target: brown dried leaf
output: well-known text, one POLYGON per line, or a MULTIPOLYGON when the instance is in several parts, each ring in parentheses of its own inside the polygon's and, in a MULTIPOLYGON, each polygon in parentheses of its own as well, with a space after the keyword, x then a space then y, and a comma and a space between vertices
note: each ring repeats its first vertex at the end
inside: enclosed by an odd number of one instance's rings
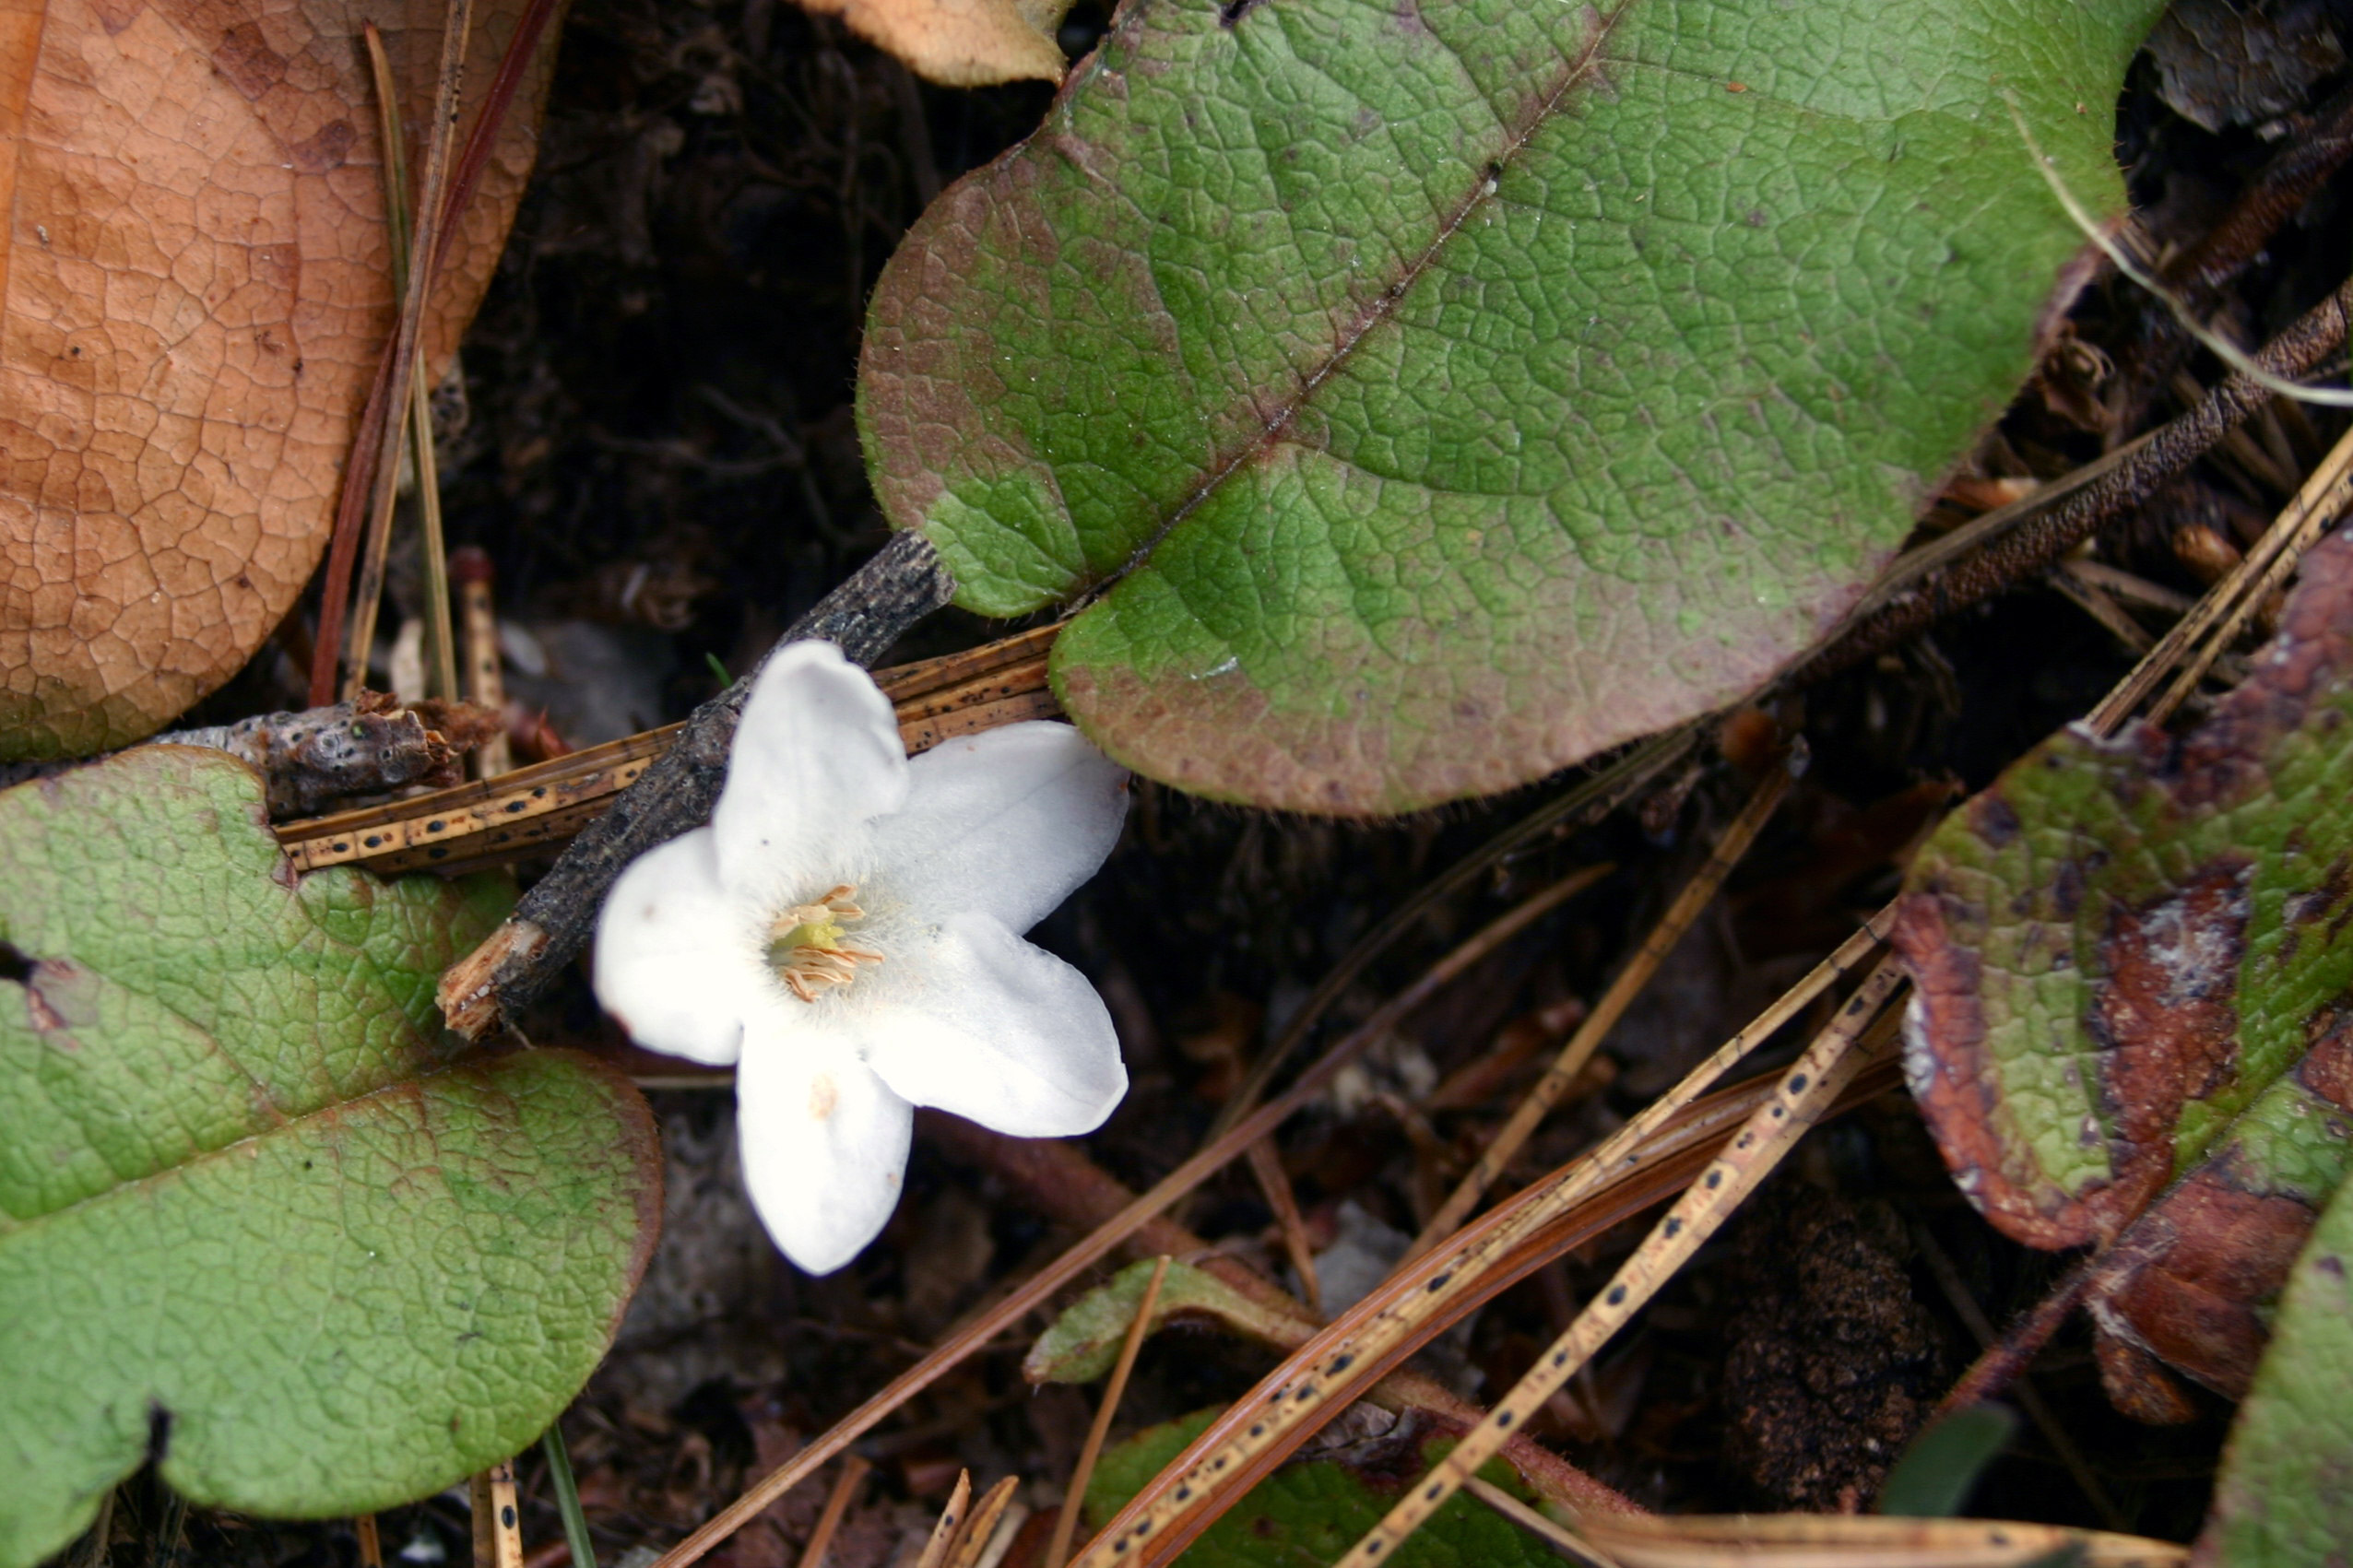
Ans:
POLYGON ((1915 861, 1896 937, 1916 982, 1905 1064, 1915 1094, 1962 1188, 1999 1230, 2046 1249, 2108 1244, 2084 1299, 2099 1327, 2102 1377, 2118 1406, 2145 1421, 2185 1420, 2193 1409, 2162 1369, 2167 1365, 2231 1398, 2247 1391, 2276 1302, 2318 1210, 2353 1166, 2353 819, 2345 783, 2353 765, 2353 535, 2338 534, 2309 553, 2277 640, 2252 660, 2253 674, 2182 737, 2138 725, 2111 742, 2072 729, 2046 741, 1944 823, 1915 861))
MULTIPOLYGON (((326 544, 341 467, 393 315, 377 121, 358 33, 367 18, 384 29, 412 141, 429 123, 443 7, 434 0, 0 0, 0 758, 76 756, 142 737, 229 678, 288 611, 326 544)), ((532 159, 551 49, 544 43, 446 261, 426 323, 425 348, 436 376, 481 299, 532 159)), ((481 0, 468 53, 468 104, 489 82, 524 7, 521 0, 481 0)))
POLYGON ((1054 36, 1072 0, 801 0, 804 8, 817 15, 840 15, 854 31, 889 52, 926 78, 949 87, 978 87, 1024 79, 1060 81, 1068 65, 1054 36))

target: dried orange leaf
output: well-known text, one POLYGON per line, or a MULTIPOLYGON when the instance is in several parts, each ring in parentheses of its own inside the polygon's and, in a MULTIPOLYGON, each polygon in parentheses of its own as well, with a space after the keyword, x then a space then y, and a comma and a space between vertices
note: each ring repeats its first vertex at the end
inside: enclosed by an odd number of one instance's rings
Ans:
MULTIPOLYGON (((290 607, 324 549, 349 444, 394 312, 374 107, 358 35, 363 9, 313 0, 0 0, 0 758, 72 757, 145 737, 236 671, 290 607)), ((531 160, 550 51, 544 44, 457 237, 427 321, 426 351, 438 374, 485 289, 531 160)), ((429 123, 443 4, 401 0, 374 6, 404 90, 411 136, 429 123)), ((524 9, 520 0, 482 0, 468 55, 469 103, 488 82, 524 9)))
POLYGON ((810 13, 842 16, 853 30, 889 52, 924 77, 949 87, 978 87, 1024 79, 1060 80, 1067 64, 1054 36, 1072 0, 800 0, 810 13))

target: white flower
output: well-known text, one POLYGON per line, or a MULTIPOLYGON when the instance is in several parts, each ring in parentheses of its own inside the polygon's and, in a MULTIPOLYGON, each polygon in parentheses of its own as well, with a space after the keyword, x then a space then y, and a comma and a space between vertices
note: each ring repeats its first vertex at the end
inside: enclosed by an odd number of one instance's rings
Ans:
POLYGON ((600 916, 594 967, 596 995, 642 1046, 712 1065, 736 1064, 742 1165, 752 1201, 777 1244, 799 1267, 820 1274, 844 1266, 882 1229, 899 1197, 915 1104, 934 1106, 1015 1137, 1070 1137, 1097 1127, 1125 1092, 1127 1079, 1106 1008, 1079 972, 1020 937, 1098 869, 1116 842, 1126 808, 1125 774, 1065 724, 1026 722, 950 741, 910 761, 888 700, 831 644, 806 641, 778 650, 760 676, 744 711, 713 822, 642 856, 618 880, 600 916))

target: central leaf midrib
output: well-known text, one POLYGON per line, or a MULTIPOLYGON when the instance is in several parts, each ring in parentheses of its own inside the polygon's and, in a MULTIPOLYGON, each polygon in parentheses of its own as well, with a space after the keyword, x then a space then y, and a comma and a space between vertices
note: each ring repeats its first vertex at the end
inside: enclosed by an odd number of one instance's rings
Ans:
POLYGON ((120 1182, 55 1208, 18 1221, 13 1228, 0 1232, 0 1252, 44 1225, 82 1209, 143 1189, 223 1159, 255 1143, 298 1134, 318 1121, 385 1096, 406 1092, 421 1097, 427 1081, 468 1068, 454 1067, 443 1070, 395 1080, 352 1097, 325 1102, 306 1113, 287 1117, 276 1125, 182 1161, 120 1182))
POLYGON ((1319 389, 1342 369, 1359 346, 1391 315, 1448 244, 1486 201, 1495 199, 1499 182, 1572 92, 1593 72, 1602 48, 1639 0, 1622 0, 1616 9, 1602 17, 1581 50, 1520 127, 1508 130, 1505 147, 1480 171, 1472 189, 1427 245, 1401 269, 1396 281, 1378 293, 1356 324, 1304 379, 1259 433, 1212 471, 1128 556, 1118 567, 1074 589, 1070 614, 1082 611, 1147 563, 1159 548, 1235 474, 1280 441, 1319 389))

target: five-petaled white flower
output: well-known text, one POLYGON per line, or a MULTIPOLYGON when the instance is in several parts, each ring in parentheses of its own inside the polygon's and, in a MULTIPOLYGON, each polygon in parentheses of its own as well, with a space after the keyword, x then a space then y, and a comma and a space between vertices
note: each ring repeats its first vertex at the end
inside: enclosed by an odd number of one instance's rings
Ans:
POLYGON ((1079 972, 1021 937, 1096 871, 1114 845, 1126 810, 1126 775, 1066 725, 1030 721, 950 741, 910 760, 887 699, 830 643, 806 642, 779 649, 761 674, 744 711, 713 821, 639 858, 616 883, 600 918, 594 968, 597 996, 644 1047, 714 1065, 736 1064, 742 1168, 754 1206, 785 1254, 813 1273, 843 1267, 883 1228, 900 1194, 914 1105, 931 1105, 1016 1137, 1069 1137, 1097 1127, 1126 1091, 1126 1076, 1106 1008, 1079 972))

